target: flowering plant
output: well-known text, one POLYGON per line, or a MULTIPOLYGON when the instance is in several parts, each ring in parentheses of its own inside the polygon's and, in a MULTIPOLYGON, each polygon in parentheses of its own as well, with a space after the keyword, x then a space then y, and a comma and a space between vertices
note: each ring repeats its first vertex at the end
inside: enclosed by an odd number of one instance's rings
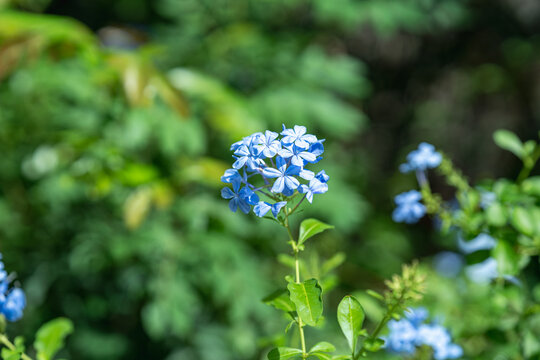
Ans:
POLYGON ((349 346, 348 354, 331 355, 337 348, 328 341, 321 341, 308 348, 303 327, 319 327, 323 318, 323 287, 317 278, 302 280, 302 268, 299 257, 311 237, 334 227, 315 219, 306 219, 301 222, 298 236, 294 235, 289 219, 299 208, 302 203, 313 203, 315 195, 323 194, 328 191, 329 177, 323 169, 316 174, 308 168, 321 160, 324 152, 323 141, 308 133, 305 127, 296 125, 291 130, 284 126, 280 134, 270 131, 252 134, 233 144, 231 148, 235 160, 231 169, 226 170, 221 180, 231 186, 222 189, 221 196, 229 201, 229 208, 235 213, 238 209, 247 214, 253 209, 256 216, 272 219, 286 229, 292 251, 294 275, 286 277, 287 286, 276 290, 262 301, 285 313, 290 320, 286 330, 295 325, 298 330, 298 345, 276 347, 269 352, 268 359, 272 360, 314 357, 323 360, 333 359, 338 360, 357 359, 379 350, 385 342, 378 336, 389 321, 400 316, 408 304, 421 298, 424 278, 416 264, 403 267, 403 273, 387 282, 388 289, 383 295, 370 290, 372 296, 385 304, 386 312, 381 320, 371 332, 364 328, 364 311, 360 303, 355 297, 348 295, 343 298, 337 309, 337 320, 349 346))
MULTIPOLYGON (((6 270, 0 253, 0 343, 3 347, 0 353, 2 360, 33 360, 26 352, 26 348, 22 337, 16 337, 13 343, 6 334, 6 321, 13 322, 20 320, 23 315, 23 311, 26 306, 26 297, 24 292, 21 288, 13 286, 12 282, 15 277, 14 275, 9 275, 6 270)), ((65 337, 72 332, 73 326, 70 320, 63 318, 57 318, 45 324, 37 331, 34 346, 38 360, 51 360, 61 348, 65 337)))
MULTIPOLYGON (((529 358, 540 355, 539 333, 535 323, 539 322, 537 284, 529 284, 527 273, 534 267, 532 259, 540 253, 540 176, 529 176, 540 157, 540 144, 533 140, 523 142, 514 134, 503 129, 494 133, 494 141, 500 147, 511 152, 522 161, 523 167, 516 179, 487 179, 474 187, 453 164, 449 158, 429 144, 423 143, 407 156, 407 162, 399 167, 402 172, 415 172, 419 188, 397 195, 395 201, 397 205, 393 217, 396 222, 414 223, 420 220, 425 214, 432 215, 443 233, 453 235, 461 254, 445 252, 442 257, 453 267, 465 264, 464 273, 473 283, 490 287, 490 298, 498 298, 499 302, 516 304, 506 308, 505 317, 495 329, 505 327, 505 343, 512 343, 513 339, 519 339, 519 346, 512 350, 512 357, 529 358), (455 191, 455 199, 445 202, 441 194, 435 193, 426 173, 433 168, 455 191), (514 319, 511 323, 507 318, 514 319)), ((447 269, 455 277, 459 269, 447 269)))

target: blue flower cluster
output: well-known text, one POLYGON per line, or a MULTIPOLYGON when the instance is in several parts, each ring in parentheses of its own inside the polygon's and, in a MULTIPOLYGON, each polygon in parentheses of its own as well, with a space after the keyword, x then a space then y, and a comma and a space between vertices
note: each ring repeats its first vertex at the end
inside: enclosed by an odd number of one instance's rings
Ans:
POLYGON ((24 309, 26 305, 26 298, 24 292, 19 288, 9 288, 10 278, 4 268, 4 264, 1 260, 2 258, 0 254, 0 312, 7 320, 12 322, 18 320, 22 317, 24 309))
POLYGON ((293 129, 287 129, 284 124, 281 134, 267 130, 263 133, 258 132, 244 138, 231 146, 235 160, 231 169, 226 170, 221 180, 226 183, 231 184, 232 188, 228 187, 223 188, 221 192, 222 197, 229 200, 229 207, 234 213, 238 208, 247 215, 252 209, 257 216, 262 217, 271 212, 273 216, 277 218, 278 214, 292 196, 298 193, 304 194, 301 201, 305 198, 311 203, 315 194, 327 193, 329 176, 323 170, 316 174, 305 166, 319 162, 324 151, 323 140, 318 140, 315 135, 307 134, 305 127, 296 125, 293 129), (254 184, 254 177, 258 174, 262 180, 259 184, 254 184), (270 202, 261 200, 260 196, 264 195, 270 202), (306 184, 300 184, 303 179, 306 184))
POLYGON ((432 348, 435 360, 456 359, 463 356, 463 349, 458 345, 453 343, 450 335, 447 329, 440 325, 435 323, 425 323, 429 315, 428 311, 424 308, 417 308, 408 310, 406 317, 398 321, 392 320, 387 324, 391 332, 384 338, 385 342, 385 348, 390 352, 406 355, 411 355, 415 353, 417 347, 428 346, 432 348))
MULTIPOLYGON (((421 186, 427 182, 425 170, 438 167, 442 160, 442 155, 436 151, 433 145, 424 142, 418 145, 418 149, 411 151, 407 156, 407 162, 400 165, 399 170, 404 173, 416 171, 418 181, 421 186)), ((397 206, 393 213, 392 217, 395 222, 415 223, 426 214, 426 207, 420 201, 422 197, 421 193, 415 190, 411 190, 400 194, 395 197, 395 202, 397 206)))
POLYGON ((421 193, 415 190, 410 190, 410 191, 402 193, 396 196, 394 200, 397 206, 393 212, 392 217, 395 222, 404 222, 410 224, 418 222, 418 220, 424 216, 426 212, 426 208, 420 201, 422 197, 421 193))
POLYGON ((428 143, 422 142, 418 147, 418 149, 411 152, 407 155, 407 162, 399 166, 400 172, 406 173, 414 171, 424 171, 428 169, 435 168, 439 166, 442 160, 442 155, 438 152, 435 151, 435 147, 428 143))

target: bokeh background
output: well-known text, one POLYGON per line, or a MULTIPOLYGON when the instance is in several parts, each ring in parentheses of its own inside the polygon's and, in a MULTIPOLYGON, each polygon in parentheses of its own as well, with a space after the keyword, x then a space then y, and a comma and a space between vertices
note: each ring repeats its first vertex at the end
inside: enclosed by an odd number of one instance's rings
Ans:
MULTIPOLYGON (((397 172, 407 153, 421 141, 428 141, 451 157, 473 183, 488 177, 516 177, 520 162, 494 145, 491 134, 498 128, 513 130, 523 139, 536 138, 540 124, 540 5, 537 0, 45 0, 0 0, 0 249, 8 269, 16 272, 30 302, 23 320, 11 326, 10 332, 31 335, 43 321, 62 315, 74 320, 76 332, 69 340, 65 356, 74 359, 246 360, 263 358, 271 344, 283 342, 285 320, 259 300, 276 288, 288 272, 286 234, 274 224, 230 211, 220 196, 220 176, 231 163, 229 144, 253 132, 301 124, 326 142, 326 159, 319 164, 331 175, 330 191, 302 213, 335 225, 337 230, 320 236, 306 255, 306 273, 323 276, 327 310, 335 308, 342 295, 356 291, 373 321, 381 311, 360 289, 383 289, 382 281, 413 259, 420 259, 429 271, 433 257, 444 250, 457 251, 454 237, 440 235, 428 218, 412 227, 392 223, 393 195, 415 186, 415 178, 397 172)), ((489 304, 490 290, 477 284, 469 292, 463 279, 449 279, 432 272, 433 284, 424 304, 446 320, 457 342, 473 357, 491 359, 514 346, 501 336, 500 320, 509 297, 489 304)), ((328 311, 325 329, 307 335, 311 338, 336 333, 335 315, 328 311)), ((451 200, 452 192, 436 177, 433 186, 451 200)))

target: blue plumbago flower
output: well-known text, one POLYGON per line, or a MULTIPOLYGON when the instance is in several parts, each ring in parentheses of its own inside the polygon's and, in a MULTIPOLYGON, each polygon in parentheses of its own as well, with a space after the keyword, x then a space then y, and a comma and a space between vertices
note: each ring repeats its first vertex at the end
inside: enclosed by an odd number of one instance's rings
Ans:
POLYGON ((254 212, 257 216, 261 217, 265 216, 271 209, 272 214, 276 219, 281 209, 282 208, 288 203, 284 201, 283 201, 273 204, 271 204, 267 202, 260 201, 254 208, 254 212))
POLYGON ((395 222, 403 222, 411 224, 418 222, 418 220, 424 216, 426 212, 426 208, 420 201, 422 197, 421 193, 415 190, 411 190, 400 194, 395 197, 395 202, 397 206, 393 212, 392 217, 395 222))
POLYGON ((299 193, 304 193, 307 199, 310 203, 312 203, 314 194, 322 194, 328 191, 328 186, 327 184, 322 182, 316 178, 314 178, 310 180, 309 185, 301 185, 298 189, 299 193))
POLYGON ((300 184, 298 180, 294 177, 300 174, 301 167, 294 165, 287 166, 287 163, 285 159, 281 157, 276 157, 276 163, 277 169, 268 167, 262 170, 263 177, 272 178, 277 178, 274 183, 272 187, 271 191, 275 193, 280 193, 284 191, 284 189, 295 191, 300 184))
POLYGON ((329 177, 324 170, 322 170, 315 176, 318 180, 324 183, 327 183, 329 179, 329 177))
POLYGON ((401 172, 405 173, 413 171, 424 171, 430 168, 435 168, 440 165, 442 159, 442 155, 438 152, 435 151, 435 147, 428 143, 423 142, 419 145, 418 149, 411 152, 407 155, 407 163, 402 164, 399 168, 401 172))
POLYGON ((26 305, 26 298, 24 292, 19 288, 15 288, 9 289, 9 278, 6 271, 4 269, 4 264, 1 260, 2 258, 0 254, 0 314, 4 316, 9 321, 13 322, 18 320, 22 317, 24 309, 26 305))
POLYGON ((266 130, 264 136, 260 139, 262 142, 258 144, 254 145, 258 152, 263 154, 266 158, 271 158, 279 152, 281 148, 281 141, 276 140, 279 134, 268 130, 266 130))
POLYGON ((425 308, 418 308, 416 309, 408 309, 406 317, 398 321, 392 319, 388 324, 389 332, 388 336, 383 337, 387 351, 404 355, 411 355, 415 353, 417 347, 424 346, 432 347, 435 360, 457 359, 463 356, 463 349, 458 345, 453 343, 449 331, 440 324, 432 323, 424 323, 427 319, 429 315, 425 308))
POLYGON ((259 132, 247 136, 231 145, 234 161, 231 169, 226 170, 221 179, 222 183, 232 184, 232 188, 222 188, 222 197, 229 200, 229 208, 235 212, 239 207, 242 212, 247 213, 255 206, 254 211, 258 216, 265 216, 270 210, 276 219, 282 208, 292 200, 297 193, 305 194, 296 205, 306 198, 311 204, 314 194, 321 194, 327 191, 329 177, 323 170, 316 174, 306 167, 321 160, 324 152, 323 140, 319 140, 313 135, 306 133, 306 128, 298 125, 289 130, 284 126, 280 134, 268 130, 263 133, 259 132), (259 200, 261 196, 270 200, 259 200), (307 185, 301 182, 307 180, 307 185), (255 180, 260 176, 261 180, 255 180))
POLYGON ((481 250, 490 250, 496 246, 496 240, 486 233, 482 233, 473 239, 469 241, 464 240, 461 235, 458 235, 458 247, 463 253, 468 254, 481 250))
POLYGON ((229 203, 229 207, 231 211, 236 212, 237 208, 240 208, 241 211, 247 214, 251 209, 250 203, 248 199, 250 195, 245 189, 245 187, 240 190, 240 182, 233 182, 233 190, 227 187, 223 188, 221 192, 221 196, 225 199, 230 199, 229 203))
POLYGON ((289 146, 294 144, 298 148, 306 149, 310 147, 310 145, 318 141, 314 135, 306 134, 307 129, 303 126, 295 125, 293 129, 287 129, 283 124, 283 130, 280 134, 284 136, 281 141, 283 145, 289 146))

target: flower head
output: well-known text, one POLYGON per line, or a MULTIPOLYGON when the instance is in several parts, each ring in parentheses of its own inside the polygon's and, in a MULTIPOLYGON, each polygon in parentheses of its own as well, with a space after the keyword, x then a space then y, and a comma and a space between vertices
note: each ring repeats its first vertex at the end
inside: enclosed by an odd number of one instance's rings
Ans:
POLYGON ((415 171, 424 171, 430 168, 435 168, 440 165, 442 160, 442 156, 439 152, 435 151, 435 147, 428 143, 423 142, 419 145, 418 149, 411 152, 407 155, 407 162, 401 165, 400 166, 400 171, 404 173, 415 171))
POLYGON ((388 323, 389 333, 384 339, 387 351, 404 355, 411 355, 415 353, 417 347, 428 346, 432 348, 435 360, 457 359, 463 355, 463 349, 458 345, 453 343, 449 331, 440 324, 432 323, 424 323, 427 319, 429 314, 425 308, 418 308, 416 309, 408 309, 406 317, 398 321, 392 320, 388 323))
POLYGON ((4 264, 1 260, 1 254, 0 256, 0 314, 4 316, 9 321, 13 322, 18 320, 22 317, 24 309, 26 305, 26 298, 22 289, 18 288, 10 288, 10 281, 4 268, 4 264))
POLYGON ((284 125, 281 134, 267 130, 263 133, 259 132, 245 137, 231 146, 233 153, 234 162, 231 169, 226 170, 220 181, 232 185, 221 190, 222 197, 229 200, 229 208, 235 212, 239 207, 242 212, 247 213, 253 208, 256 215, 262 216, 271 211, 275 218, 297 192, 305 194, 301 201, 305 198, 312 203, 314 194, 322 194, 328 190, 327 182, 329 177, 323 169, 317 175, 306 167, 321 160, 324 152, 323 140, 319 140, 313 135, 306 133, 306 128, 298 125, 288 130, 284 125), (267 197, 268 201, 260 200, 260 197, 267 197), (260 176, 262 181, 255 180, 260 176))
POLYGON ((400 194, 395 197, 395 202, 397 206, 393 212, 392 217, 395 222, 403 222, 411 224, 418 222, 419 219, 424 216, 426 212, 426 208, 420 201, 422 197, 421 193, 415 190, 411 190, 400 194))

